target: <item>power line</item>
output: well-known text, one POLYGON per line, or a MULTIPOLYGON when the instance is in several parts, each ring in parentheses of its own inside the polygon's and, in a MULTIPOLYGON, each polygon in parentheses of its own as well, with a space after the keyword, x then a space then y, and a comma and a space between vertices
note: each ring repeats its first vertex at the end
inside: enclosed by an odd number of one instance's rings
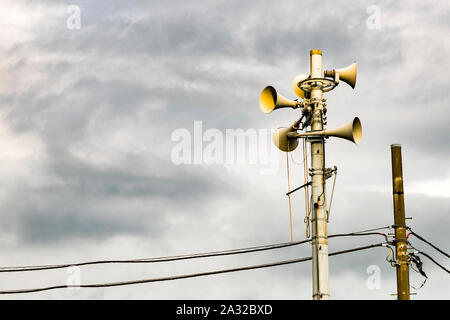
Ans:
POLYGON ((450 258, 450 255, 430 242, 425 239, 411 230, 410 234, 412 234, 418 238, 419 239, 426 243, 447 257, 450 258))
POLYGON ((450 274, 450 270, 446 269, 445 267, 440 264, 430 256, 427 254, 421 251, 417 252, 417 254, 419 254, 423 255, 429 259, 438 266, 445 271, 450 274))
POLYGON ((1 267, 0 272, 10 272, 33 271, 56 269, 64 268, 74 266, 82 266, 100 264, 130 263, 151 263, 164 262, 200 258, 207 257, 231 255, 245 253, 256 252, 281 248, 293 246, 310 242, 311 239, 301 241, 268 245, 244 248, 211 252, 191 254, 182 255, 140 259, 118 260, 102 260, 68 264, 61 264, 47 265, 33 266, 11 267, 1 267))
POLYGON ((420 290, 425 284, 428 278, 428 277, 424 271, 423 270, 423 264, 419 256, 416 255, 416 253, 410 253, 408 254, 409 258, 409 261, 415 264, 416 266, 416 268, 414 268, 413 264, 410 265, 411 269, 417 273, 421 274, 424 279, 421 284, 418 288, 412 285, 410 285, 411 287, 412 288, 416 290, 420 290))
POLYGON ((357 233, 353 233, 339 234, 329 235, 328 238, 338 237, 355 236, 359 236, 376 235, 380 235, 385 237, 387 243, 388 242, 389 242, 387 235, 383 233, 375 232, 368 232, 364 233, 358 232, 357 233))
MULTIPOLYGON (((227 250, 201 253, 151 258, 136 259, 116 260, 102 260, 74 263, 43 265, 10 267, 0 267, 0 273, 7 272, 15 272, 38 271, 57 269, 65 268, 75 266, 82 266, 102 264, 120 264, 143 263, 151 263, 166 262, 199 258, 230 255, 264 251, 299 245, 313 241, 310 239, 307 240, 285 243, 274 244, 261 246, 227 250)), ((329 235, 328 238, 348 236, 383 235, 387 242, 387 236, 382 233, 362 233, 363 231, 352 233, 329 235)))
MULTIPOLYGON (((302 262, 308 261, 312 259, 312 257, 305 257, 303 258, 295 259, 263 264, 227 269, 198 273, 158 278, 147 279, 128 281, 105 283, 96 284, 74 285, 58 285, 46 287, 27 289, 0 291, 0 294, 9 294, 30 293, 59 289, 70 288, 95 288, 110 287, 130 285, 166 281, 184 279, 205 276, 227 273, 250 270, 265 268, 302 262)), ((329 256, 333 256, 358 251, 369 249, 371 248, 385 246, 385 243, 380 243, 330 253, 329 256)))
POLYGON ((380 227, 371 229, 363 230, 364 231, 352 232, 355 233, 362 233, 374 231, 386 229, 389 229, 393 227, 391 226, 383 226, 385 227, 380 227))

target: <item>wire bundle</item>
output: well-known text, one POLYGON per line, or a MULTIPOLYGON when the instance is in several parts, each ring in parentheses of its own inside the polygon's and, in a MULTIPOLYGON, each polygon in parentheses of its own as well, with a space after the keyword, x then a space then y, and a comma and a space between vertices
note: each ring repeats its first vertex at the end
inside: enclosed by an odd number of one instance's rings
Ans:
MULTIPOLYGON (((57 269, 75 266, 83 266, 103 264, 151 263, 165 262, 192 259, 231 255, 279 249, 294 246, 311 242, 311 239, 301 241, 266 245, 236 249, 182 255, 151 258, 120 260, 102 260, 74 263, 10 267, 0 267, 0 273, 5 272, 20 272, 39 271, 57 269)), ((164 277, 116 282, 73 285, 59 285, 37 288, 13 290, 1 290, 0 294, 13 294, 39 292, 57 289, 70 288, 97 288, 121 286, 175 280, 206 276, 272 267, 303 262, 312 260, 312 256, 269 263, 225 269, 164 277)), ((389 241, 387 234, 375 231, 390 228, 390 226, 361 231, 357 232, 329 235, 328 238, 358 236, 364 236, 377 235, 385 237, 385 242, 378 243, 334 252, 329 253, 328 256, 333 256, 355 252, 377 247, 387 247, 392 255, 392 259, 388 261, 392 264, 393 258, 392 241, 389 241)), ((415 233, 411 232, 408 237, 412 234, 448 257, 450 256, 439 248, 415 233)), ((421 251, 417 251, 413 253, 423 255, 450 274, 450 271, 438 263, 431 257, 427 254, 421 251)), ((415 259, 420 265, 419 270, 423 272, 420 260, 415 259)))

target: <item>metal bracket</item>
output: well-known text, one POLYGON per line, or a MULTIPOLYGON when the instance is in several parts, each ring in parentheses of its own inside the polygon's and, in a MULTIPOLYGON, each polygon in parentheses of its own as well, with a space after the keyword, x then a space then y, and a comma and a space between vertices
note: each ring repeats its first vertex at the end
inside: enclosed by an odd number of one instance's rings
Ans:
POLYGON ((402 227, 407 229, 409 228, 405 225, 397 225, 393 224, 395 225, 390 226, 395 229, 397 228, 401 228, 402 227))
POLYGON ((285 194, 288 196, 294 192, 297 191, 302 188, 308 186, 312 184, 311 180, 310 182, 307 183, 302 185, 299 187, 298 187, 287 193, 285 194))
POLYGON ((323 92, 327 92, 332 90, 333 89, 337 86, 337 83, 333 80, 322 78, 308 78, 298 83, 297 86, 302 90, 306 92, 311 92, 312 88, 320 88, 323 92))
POLYGON ((332 177, 332 174, 337 172, 337 166, 332 167, 334 168, 329 168, 319 169, 311 168, 309 169, 310 173, 310 176, 317 175, 322 175, 326 178, 324 179, 328 179, 332 177), (317 174, 316 171, 319 171, 317 174))

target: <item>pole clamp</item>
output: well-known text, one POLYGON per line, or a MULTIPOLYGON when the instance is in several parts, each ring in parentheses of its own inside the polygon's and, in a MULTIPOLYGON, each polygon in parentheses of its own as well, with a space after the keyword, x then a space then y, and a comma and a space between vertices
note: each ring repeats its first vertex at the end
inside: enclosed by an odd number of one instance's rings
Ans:
POLYGON ((315 293, 314 295, 313 293, 313 298, 316 297, 322 298, 324 296, 330 297, 330 294, 324 293, 315 293))
POLYGON ((408 229, 410 228, 405 225, 399 224, 393 224, 395 225, 390 226, 395 229, 398 228, 402 228, 402 227, 406 229, 408 229))
POLYGON ((392 242, 394 244, 402 242, 407 244, 409 243, 407 239, 393 239, 392 242))

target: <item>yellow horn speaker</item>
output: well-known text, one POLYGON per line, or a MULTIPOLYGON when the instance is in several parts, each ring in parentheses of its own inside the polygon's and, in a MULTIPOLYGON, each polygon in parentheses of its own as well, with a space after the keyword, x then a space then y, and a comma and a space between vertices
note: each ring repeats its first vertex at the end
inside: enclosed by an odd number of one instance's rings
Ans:
POLYGON ((298 145, 299 142, 297 138, 288 138, 288 133, 292 132, 296 132, 296 130, 292 126, 287 128, 281 127, 283 128, 278 128, 273 134, 272 138, 274 143, 276 147, 282 151, 286 152, 290 152, 296 149, 298 145))
POLYGON ((309 78, 309 74, 298 74, 293 80, 293 84, 292 82, 293 89, 296 95, 303 99, 305 99, 305 92, 298 87, 298 83, 305 80, 309 78))
POLYGON ((360 121, 358 117, 355 117, 351 122, 347 124, 336 129, 330 130, 325 130, 324 132, 324 136, 329 137, 327 136, 332 136, 341 138, 354 142, 355 144, 359 144, 361 142, 362 138, 362 126, 360 121))
POLYGON ((336 78, 336 72, 338 75, 338 79, 343 81, 350 85, 353 89, 355 88, 357 73, 357 65, 355 61, 354 63, 344 68, 332 70, 328 70, 323 73, 327 77, 332 77, 336 78))
POLYGON ((261 93, 259 101, 261 111, 265 113, 269 113, 276 109, 288 107, 295 108, 297 107, 298 103, 297 101, 291 100, 277 93, 276 89, 271 86, 266 86, 261 93))

